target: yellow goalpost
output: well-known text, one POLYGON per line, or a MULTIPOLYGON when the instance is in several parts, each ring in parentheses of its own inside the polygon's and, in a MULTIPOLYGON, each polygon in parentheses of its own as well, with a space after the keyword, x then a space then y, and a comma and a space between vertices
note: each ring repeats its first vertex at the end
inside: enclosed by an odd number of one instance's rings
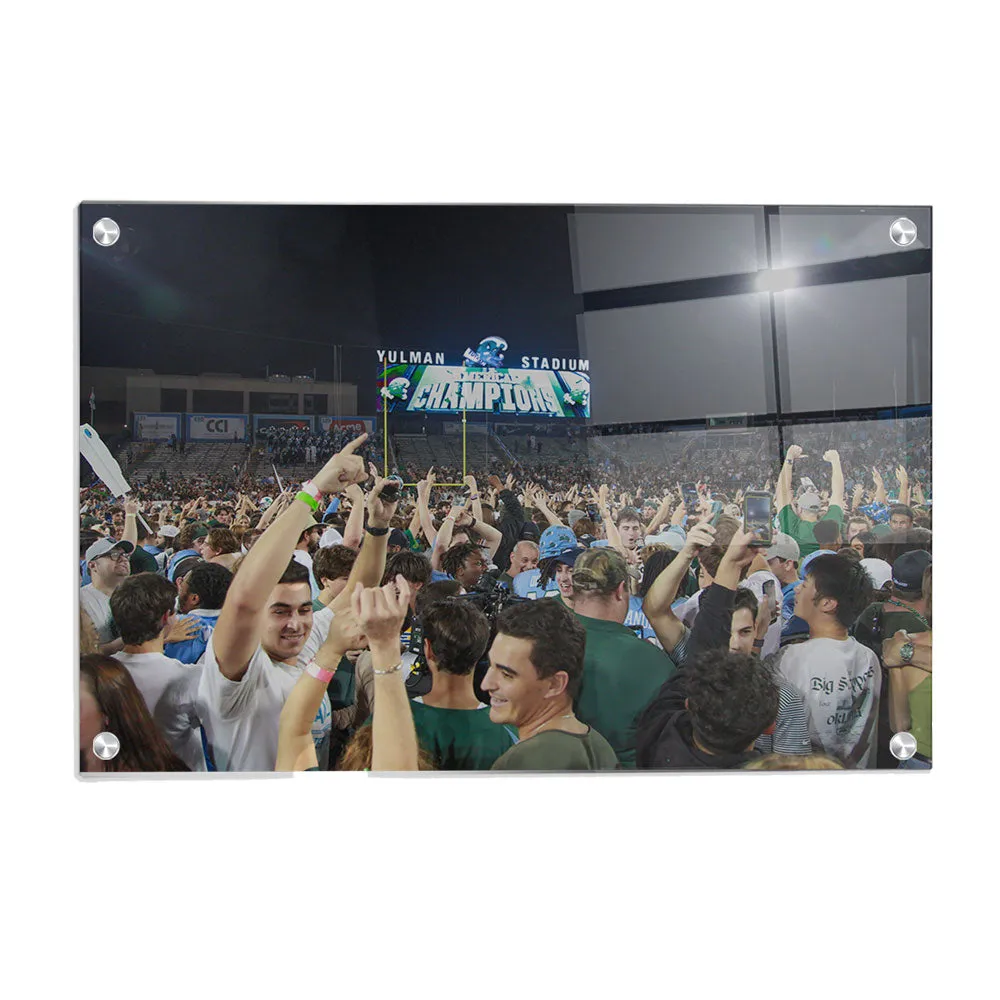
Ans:
MULTIPOLYGON (((389 477, 389 467, 388 417, 389 410, 387 397, 383 394, 383 477, 389 477)), ((463 478, 468 474, 467 465, 467 416, 465 407, 463 405, 462 414, 462 472, 463 478)), ((435 487, 463 487, 465 482, 455 483, 434 482, 435 487)), ((383 390, 387 388, 387 366, 383 370, 383 390)), ((416 487, 418 483, 404 483, 403 487, 416 487)))

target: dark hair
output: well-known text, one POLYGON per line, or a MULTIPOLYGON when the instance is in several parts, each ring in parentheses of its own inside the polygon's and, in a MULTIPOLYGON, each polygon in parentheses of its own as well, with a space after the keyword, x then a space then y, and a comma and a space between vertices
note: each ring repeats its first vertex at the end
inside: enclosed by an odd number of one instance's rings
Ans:
POLYGON ((199 609, 214 610, 221 609, 233 577, 232 572, 220 564, 206 563, 200 563, 187 575, 187 584, 189 592, 199 597, 199 609))
POLYGON ((752 744, 776 719, 779 706, 779 687, 776 677, 767 663, 753 656, 718 649, 707 651, 696 658, 690 669, 686 687, 688 709, 695 738, 709 751, 722 754, 736 754, 747 750, 752 744))
POLYGON ((640 513, 635 507, 629 506, 625 506, 619 513, 614 524, 619 527, 626 521, 634 521, 640 524, 644 523, 640 513))
POLYGON ((420 590, 415 601, 415 609, 417 614, 422 616, 431 604, 451 597, 458 596, 462 589, 460 584, 454 579, 432 581, 420 590))
POLYGON ((387 560, 382 585, 395 580, 396 575, 402 575, 409 583, 425 585, 432 580, 432 569, 428 558, 424 555, 407 550, 403 550, 394 554, 387 560))
POLYGON ((889 510, 890 519, 894 515, 900 515, 908 517, 912 525, 914 517, 913 511, 909 506, 902 504, 894 504, 889 510))
POLYGON ((877 535, 871 530, 867 530, 859 533, 854 537, 861 541, 863 546, 863 558, 876 558, 877 545, 879 540, 877 535))
POLYGON ((862 558, 859 552, 849 544, 844 544, 839 547, 836 554, 853 562, 860 562, 861 558, 862 558))
POLYGON ((313 521, 300 533, 297 544, 299 544, 306 539, 307 535, 314 531, 325 532, 327 526, 324 525, 318 522, 313 521))
POLYGON ((313 573, 317 583, 323 587, 323 580, 335 580, 349 577, 358 555, 357 551, 341 544, 320 548, 313 558, 313 573))
POLYGON ((220 554, 231 554, 240 550, 240 545, 230 528, 222 527, 211 529, 206 537, 205 541, 212 549, 220 554))
POLYGON ((539 678, 549 678, 562 671, 568 674, 567 692, 571 699, 576 699, 582 683, 586 636, 586 631, 576 616, 560 602, 553 599, 540 599, 511 605, 501 612, 496 621, 497 633, 532 641, 531 661, 539 678))
POLYGON ((813 526, 813 534, 817 543, 821 546, 833 544, 840 538, 841 533, 839 524, 836 520, 828 519, 817 521, 813 526))
POLYGON ((577 539, 584 535, 596 536, 597 532, 597 528, 595 522, 587 517, 577 519, 572 529, 577 539))
POLYGON ((748 609, 751 613, 751 617, 755 620, 759 610, 759 602, 754 592, 747 587, 737 587, 734 598, 733 613, 743 608, 748 609))
POLYGON ((103 537, 97 533, 87 529, 80 531, 80 555, 81 559, 85 557, 87 549, 96 541, 103 537))
POLYGON ((828 597, 837 601, 836 619, 846 628, 850 627, 870 602, 872 590, 870 578, 860 563, 853 563, 832 553, 813 558, 806 569, 805 576, 814 580, 817 601, 828 597))
POLYGON ((442 571, 453 577, 461 570, 466 560, 471 556, 480 552, 478 544, 469 542, 454 544, 445 551, 441 559, 442 571))
POLYGON ((672 549, 665 548, 651 554, 645 562, 642 578, 639 588, 638 595, 640 599, 644 599, 656 578, 669 566, 678 553, 672 549))
POLYGON ((903 531, 892 532, 879 538, 875 548, 876 557, 882 559, 891 566, 902 555, 910 551, 925 550, 931 553, 931 544, 932 534, 928 530, 920 528, 911 528, 903 531))
POLYGON ((80 684, 86 686, 95 699, 103 716, 107 719, 107 729, 118 737, 120 744, 119 754, 105 763, 105 770, 111 772, 190 771, 189 767, 177 757, 156 725, 144 700, 128 670, 121 662, 112 657, 99 654, 90 654, 80 658, 80 684))
POLYGON ((310 584, 310 578, 308 568, 293 558, 292 557, 277 584, 297 584, 301 583, 310 584))
POLYGON ((163 616, 174 610, 177 593, 175 584, 156 573, 145 572, 126 578, 112 594, 110 601, 112 616, 125 645, 138 645, 155 639, 161 634, 163 616))
POLYGON ((422 614, 423 636, 429 642, 439 669, 452 674, 468 675, 482 658, 490 639, 490 623, 484 613, 467 601, 451 599, 430 604, 422 614))

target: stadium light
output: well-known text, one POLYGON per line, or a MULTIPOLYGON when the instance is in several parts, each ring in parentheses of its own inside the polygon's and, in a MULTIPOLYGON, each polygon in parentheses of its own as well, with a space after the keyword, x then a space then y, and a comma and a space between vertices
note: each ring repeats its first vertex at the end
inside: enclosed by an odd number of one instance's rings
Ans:
POLYGON ((795 286, 799 283, 799 271, 793 267, 783 269, 762 269, 757 272, 756 287, 759 292, 779 292, 795 286))

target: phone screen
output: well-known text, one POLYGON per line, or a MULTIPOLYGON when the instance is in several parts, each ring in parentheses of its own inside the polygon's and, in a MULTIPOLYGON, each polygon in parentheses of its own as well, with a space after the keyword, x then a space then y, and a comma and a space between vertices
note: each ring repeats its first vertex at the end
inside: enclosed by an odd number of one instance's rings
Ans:
POLYGON ((466 505, 466 497, 457 497, 452 501, 452 506, 456 508, 464 508, 466 505))
POLYGON ((685 483, 681 487, 685 505, 689 511, 695 510, 698 505, 699 499, 696 485, 693 483, 685 483))
POLYGON ((751 496, 746 500, 747 508, 747 519, 750 524, 755 526, 760 525, 769 526, 770 520, 770 505, 769 498, 765 496, 751 496))

